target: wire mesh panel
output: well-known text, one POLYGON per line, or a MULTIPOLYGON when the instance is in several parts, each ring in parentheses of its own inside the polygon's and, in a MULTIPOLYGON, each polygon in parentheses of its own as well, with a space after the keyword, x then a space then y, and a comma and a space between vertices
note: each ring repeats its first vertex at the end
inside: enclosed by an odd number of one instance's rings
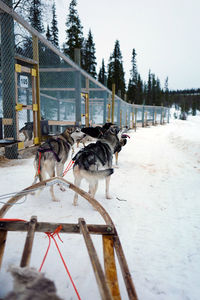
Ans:
MULTIPOLYGON (((112 91, 96 80, 82 69, 60 50, 55 47, 25 21, 22 17, 18 15, 12 10, 7 8, 0 2, 2 13, 1 19, 0 84, 0 117, 6 120, 6 125, 4 125, 4 137, 15 139, 19 136, 21 128, 28 124, 33 124, 34 144, 38 144, 41 140, 42 131, 40 127, 40 119, 46 120, 51 133, 61 132, 65 126, 83 126, 88 124, 92 125, 101 124, 113 121, 117 125, 132 127, 134 122, 138 122, 145 126, 144 120, 161 124, 169 120, 168 108, 158 107, 151 107, 140 105, 129 104, 118 96, 114 95, 114 103, 112 99, 112 91), (34 87, 31 85, 33 73, 19 72, 16 79, 14 64, 20 65, 24 68, 34 69, 37 74, 34 87), (28 81, 28 86, 21 86, 24 81, 28 81), (22 111, 18 109, 20 104, 22 105, 22 111), (83 98, 82 94, 88 95, 83 98), (18 106, 16 113, 16 102, 18 106)), ((17 152, 11 150, 7 157, 17 157, 17 152)))

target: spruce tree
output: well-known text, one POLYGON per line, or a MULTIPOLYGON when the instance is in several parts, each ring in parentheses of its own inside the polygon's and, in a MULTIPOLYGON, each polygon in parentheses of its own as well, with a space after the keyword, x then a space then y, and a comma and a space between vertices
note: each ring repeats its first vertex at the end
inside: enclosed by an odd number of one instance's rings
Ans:
POLYGON ((169 104, 169 96, 168 81, 168 76, 165 81, 165 85, 164 98, 164 106, 168 106, 169 104))
MULTIPOLYGON (((42 5, 41 0, 30 0, 29 6, 28 9, 28 20, 31 26, 35 28, 38 32, 43 33, 44 33, 44 28, 42 20, 42 5)), ((23 51, 23 55, 27 57, 31 57, 33 56, 32 49, 32 40, 30 36, 27 36, 26 38, 26 42, 24 42, 23 51)), ((40 59, 43 59, 43 50, 40 42, 39 45, 39 55, 40 59)))
POLYGON ((136 55, 137 55, 135 50, 133 47, 132 55, 131 64, 132 62, 132 67, 130 73, 130 78, 129 80, 127 94, 128 102, 132 103, 136 103, 136 99, 137 89, 138 78, 136 62, 136 55))
POLYGON ((140 105, 144 104, 145 100, 143 90, 143 82, 142 82, 140 74, 137 75, 136 91, 136 104, 140 104, 140 105))
POLYGON ((105 85, 106 87, 107 83, 107 79, 106 72, 105 68, 104 59, 102 59, 102 63, 101 67, 99 71, 98 77, 98 81, 105 85))
POLYGON ((41 0, 31 0, 30 3, 29 16, 28 18, 31 25, 33 27, 39 32, 42 33, 44 33, 44 27, 42 21, 42 5, 41 0))
POLYGON ((148 76, 147 91, 146 101, 146 105, 151 105, 156 103, 152 103, 152 80, 151 71, 149 70, 148 76))
POLYGON ((88 35, 86 42, 85 40, 84 47, 82 53, 83 57, 82 62, 83 60, 82 66, 84 70, 90 74, 91 74, 95 79, 97 74, 96 71, 96 62, 95 49, 95 45, 93 41, 93 37, 90 29, 88 35))
POLYGON ((56 9, 55 2, 54 0, 52 7, 52 18, 51 27, 52 43, 53 45, 58 48, 59 47, 58 32, 57 22, 56 9))
POLYGON ((67 36, 67 40, 65 44, 64 45, 64 53, 68 55, 73 61, 74 59, 74 50, 75 48, 82 49, 83 43, 83 35, 82 31, 83 27, 82 28, 80 20, 78 14, 78 13, 76 9, 77 2, 76 0, 72 0, 70 3, 69 8, 69 14, 67 18, 66 25, 67 29, 66 32, 67 36))
POLYGON ((52 39, 50 30, 49 25, 47 25, 46 38, 48 41, 52 41, 50 40, 52 39))
POLYGON ((120 49, 120 45, 118 40, 116 40, 113 52, 110 57, 108 67, 108 80, 107 84, 109 89, 112 89, 112 84, 115 83, 115 88, 116 94, 121 94, 122 98, 124 98, 125 92, 125 83, 123 66, 121 50, 120 49))

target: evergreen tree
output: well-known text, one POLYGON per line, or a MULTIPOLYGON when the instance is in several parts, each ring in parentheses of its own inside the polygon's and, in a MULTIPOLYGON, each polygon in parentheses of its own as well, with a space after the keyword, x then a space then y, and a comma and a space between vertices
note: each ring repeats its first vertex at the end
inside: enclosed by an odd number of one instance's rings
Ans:
POLYGON ((67 40, 64 46, 64 53, 68 55, 73 61, 74 59, 74 50, 75 48, 82 49, 83 43, 83 36, 81 23, 79 18, 78 13, 76 9, 77 2, 76 0, 72 0, 70 3, 69 8, 69 13, 66 24, 67 28, 66 32, 67 36, 67 40))
POLYGON ((51 27, 52 43, 53 45, 58 48, 59 47, 58 34, 57 20, 56 13, 56 9, 55 2, 53 2, 52 9, 52 18, 51 27))
POLYGON ((90 74, 91 74, 95 79, 97 74, 96 71, 96 62, 95 49, 95 45, 93 41, 93 37, 91 31, 92 30, 89 30, 88 37, 84 44, 84 48, 82 52, 83 57, 82 59, 83 63, 82 66, 84 70, 90 74))
POLYGON ((149 70, 148 76, 147 91, 146 101, 146 105, 150 105, 154 104, 152 102, 152 82, 151 71, 149 70))
POLYGON ((132 54, 132 60, 131 58, 132 67, 130 73, 130 78, 129 80, 127 94, 128 102, 135 103, 136 103, 137 84, 138 77, 137 74, 136 57, 137 54, 136 53, 135 49, 133 49, 132 54))
POLYGON ((102 65, 99 71, 98 77, 98 81, 105 85, 106 87, 107 83, 107 79, 106 72, 105 68, 104 59, 102 59, 102 65))
POLYGON ((52 41, 50 40, 52 39, 50 30, 49 25, 47 25, 46 38, 48 41, 52 41))
POLYGON ((33 27, 39 32, 42 33, 44 33, 44 27, 42 21, 42 5, 41 0, 31 0, 30 3, 29 16, 28 18, 31 25, 33 27))
POLYGON ((143 83, 141 79, 140 75, 139 73, 137 77, 136 90, 136 104, 140 104, 141 105, 145 103, 144 95, 143 90, 143 83))
POLYGON ((168 76, 165 81, 165 85, 164 98, 164 106, 168 106, 169 104, 169 96, 168 81, 168 76))
POLYGON ((122 59, 122 55, 120 49, 120 45, 118 40, 116 40, 113 53, 112 54, 110 57, 108 67, 108 83, 107 81, 108 88, 112 90, 112 84, 115 83, 115 88, 116 94, 117 94, 121 93, 121 97, 124 98, 125 92, 125 83, 123 65, 122 59))
MULTIPOLYGON (((28 16, 28 20, 31 26, 35 28, 38 32, 43 33, 44 33, 44 27, 42 21, 42 7, 41 0, 30 0, 28 11, 29 15, 28 16)), ((29 35, 26 38, 26 42, 24 42, 23 51, 23 55, 28 57, 32 57, 32 40, 29 35)), ((43 58, 43 50, 44 50, 41 45, 41 43, 39 43, 39 55, 40 59, 43 58)))

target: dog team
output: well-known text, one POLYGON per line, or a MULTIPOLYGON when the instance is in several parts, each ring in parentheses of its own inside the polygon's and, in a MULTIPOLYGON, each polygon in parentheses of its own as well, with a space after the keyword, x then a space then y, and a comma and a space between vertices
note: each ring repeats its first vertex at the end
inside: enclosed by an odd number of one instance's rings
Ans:
MULTIPOLYGON (((41 144, 37 151, 34 162, 35 171, 36 171, 33 184, 37 183, 37 180, 41 181, 45 180, 47 175, 51 178, 56 176, 61 177, 63 176, 64 165, 69 157, 69 154, 76 142, 77 146, 81 143, 85 146, 80 149, 72 159, 73 163, 74 184, 79 188, 82 180, 82 179, 86 179, 89 184, 89 194, 94 197, 98 187, 98 181, 101 179, 105 179, 106 184, 105 193, 106 198, 110 200, 109 188, 110 178, 114 171, 113 166, 113 156, 115 153, 115 158, 116 166, 118 163, 118 154, 126 143, 129 136, 124 133, 119 127, 110 123, 106 123, 102 126, 80 128, 74 127, 67 128, 62 134, 50 137, 47 141, 41 144), (85 145, 89 140, 89 143, 86 147, 85 145)), ((51 196, 53 201, 58 201, 55 196, 53 188, 53 184, 50 187, 51 196)), ((73 204, 77 205, 78 196, 75 192, 73 204)), ((60 188, 63 192, 64 189, 61 185, 60 188)))

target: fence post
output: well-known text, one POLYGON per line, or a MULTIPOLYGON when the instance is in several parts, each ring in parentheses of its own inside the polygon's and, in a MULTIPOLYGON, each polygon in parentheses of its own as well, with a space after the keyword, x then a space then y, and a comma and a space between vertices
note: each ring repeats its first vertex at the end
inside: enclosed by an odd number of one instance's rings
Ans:
POLYGON ((137 129, 137 108, 135 108, 135 132, 137 129))
POLYGON ((163 122, 163 104, 161 104, 161 110, 160 123, 162 126, 163 122))
MULTIPOLYGON (((2 89, 3 111, 3 117, 12 121, 12 125, 4 125, 4 138, 12 138, 17 139, 16 128, 16 122, 15 99, 16 96, 15 91, 15 71, 14 48, 14 24, 12 16, 6 13, 1 13, 1 55, 2 77, 2 89)), ((17 144, 13 145, 13 146, 5 148, 5 156, 10 159, 16 159, 18 156, 18 148, 17 144)), ((4 0, 5 4, 12 8, 12 0, 4 0)))
POLYGON ((152 125, 155 125, 155 105, 153 105, 153 118, 152 125))
POLYGON ((120 126, 120 115, 121 105, 121 101, 118 97, 118 104, 117 117, 117 125, 120 126))
POLYGON ((144 116, 145 108, 143 104, 142 109, 142 127, 144 127, 144 116))
POLYGON ((170 112, 170 107, 168 107, 168 117, 167 121, 169 124, 170 112))
POLYGON ((104 104, 103 109, 103 123, 105 124, 107 120, 106 111, 107 113, 107 93, 105 90, 103 93, 104 104))
POLYGON ((114 112, 115 98, 115 84, 112 84, 112 116, 111 121, 114 125, 114 112))
MULTIPOLYGON (((75 105, 76 110, 75 115, 75 121, 76 125, 80 126, 81 124, 81 74, 79 70, 77 71, 75 71, 75 105)), ((75 49, 74 55, 75 57, 75 61, 80 67, 80 49, 75 49)))
POLYGON ((33 35, 32 37, 33 41, 33 59, 37 61, 38 62, 36 66, 35 64, 36 74, 36 94, 35 92, 36 97, 37 109, 36 114, 37 118, 36 120, 37 126, 37 130, 36 137, 34 137, 34 143, 37 144, 41 142, 41 132, 40 123, 41 117, 40 100, 40 86, 39 69, 39 50, 38 37, 37 37, 33 35))

